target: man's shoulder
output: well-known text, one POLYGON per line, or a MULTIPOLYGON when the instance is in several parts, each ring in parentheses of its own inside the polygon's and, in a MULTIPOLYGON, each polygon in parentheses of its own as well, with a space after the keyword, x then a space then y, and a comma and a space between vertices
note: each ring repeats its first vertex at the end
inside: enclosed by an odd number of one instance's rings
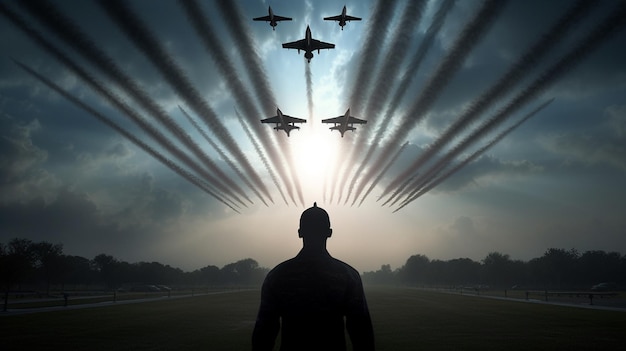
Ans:
POLYGON ((340 269, 344 270, 347 274, 353 275, 360 276, 358 272, 358 271, 348 264, 338 259, 334 258, 332 258, 333 264, 338 268, 336 269, 340 269))
POLYGON ((334 271, 355 277, 360 277, 358 271, 348 264, 340 260, 330 256, 323 259, 315 259, 313 260, 303 259, 297 256, 280 263, 268 272, 268 277, 284 275, 294 271, 299 271, 303 269, 303 267, 308 266, 305 262, 316 262, 312 265, 317 268, 334 271))
POLYGON ((296 266, 295 261, 294 263, 295 258, 292 258, 287 260, 280 263, 270 270, 267 275, 269 277, 275 275, 280 274, 283 272, 291 270, 292 268, 296 266))

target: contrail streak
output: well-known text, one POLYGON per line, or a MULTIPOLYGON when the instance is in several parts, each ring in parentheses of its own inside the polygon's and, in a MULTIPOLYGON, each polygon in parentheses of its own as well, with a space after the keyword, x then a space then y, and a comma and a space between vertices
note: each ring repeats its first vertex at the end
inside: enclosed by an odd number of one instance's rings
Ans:
POLYGON ((368 91, 369 82, 376 67, 382 45, 387 34, 387 31, 389 26, 398 2, 397 0, 378 0, 372 13, 372 19, 369 23, 368 30, 361 55, 361 60, 353 87, 350 99, 350 108, 356 113, 360 113, 361 105, 365 95, 368 91))
MULTIPOLYGON (((256 151, 262 155, 261 160, 266 166, 266 168, 271 169, 269 166, 268 161, 263 154, 260 146, 254 137, 250 129, 247 125, 243 118, 235 108, 236 117, 237 116, 240 123, 246 134, 256 150, 256 151)), ((270 175, 279 192, 285 203, 285 204, 289 205, 288 204, 287 200, 275 175, 273 171, 270 171, 270 175)))
MULTIPOLYGON (((170 160, 154 149, 140 140, 123 128, 107 117, 65 91, 60 87, 51 81, 36 72, 27 66, 19 62, 14 60, 16 64, 43 83, 76 105, 92 115, 101 122, 113 129, 167 167, 188 181, 216 199, 237 213, 241 213, 220 196, 210 189, 208 185, 170 160)), ((0 4, 2 10, 4 5, 0 4)))
MULTIPOLYGON (((179 140, 193 152, 203 162, 206 167, 219 175, 221 180, 217 182, 222 186, 222 181, 241 195, 247 198, 244 192, 221 171, 213 162, 169 116, 141 89, 103 52, 90 40, 82 33, 78 27, 51 4, 47 2, 38 2, 22 1, 18 3, 51 29, 61 38, 77 50, 84 56, 99 67, 102 71, 112 78, 147 110, 179 140)), ((59 58, 61 54, 51 44, 41 44, 50 52, 59 58)), ((73 64, 74 71, 80 70, 77 65, 73 64)), ((40 35, 39 43, 46 42, 40 35)), ((60 58, 66 63, 71 60, 60 58)))
MULTIPOLYGON (((391 142, 384 147, 371 169, 373 171, 380 169, 389 158, 397 149, 397 142, 405 140, 409 132, 426 116, 429 109, 447 85, 452 77, 460 68, 465 59, 472 49, 482 38, 507 2, 499 0, 486 0, 457 38, 454 44, 437 69, 426 84, 424 89, 415 102, 410 108, 405 117, 401 119, 400 124, 391 138, 391 142)), ((369 182, 373 174, 369 172, 364 181, 369 182)))
POLYGON ((305 64, 305 72, 306 86, 308 106, 309 120, 309 121, 314 127, 313 114, 313 96, 312 79, 312 75, 311 71, 310 66, 309 64, 305 64))
POLYGON ((124 32, 156 67, 161 71, 162 75, 198 116, 202 117, 204 121, 235 158, 255 184, 264 193, 268 193, 267 189, 245 155, 238 146, 227 128, 220 122, 215 113, 195 88, 179 66, 169 56, 150 30, 136 14, 129 8, 125 2, 116 0, 100 0, 99 3, 112 20, 116 22, 124 32))
POLYGON ((39 45, 56 58, 84 81, 109 102, 120 110, 154 139, 172 154, 181 160, 189 167, 218 187, 221 191, 238 200, 245 206, 245 204, 217 179, 200 167, 185 153, 177 147, 166 137, 138 114, 124 103, 116 96, 80 67, 73 61, 45 39, 36 31, 28 26, 19 16, 3 6, 0 8, 5 16, 11 20, 14 24, 28 35, 39 45))
MULTIPOLYGON (((446 17, 454 5, 456 0, 444 0, 434 16, 433 20, 411 60, 409 66, 403 76, 399 81, 399 86, 395 89, 395 93, 390 104, 387 105, 387 111, 382 121, 376 128, 375 135, 372 139, 374 146, 379 141, 383 139, 383 134, 388 130, 390 122, 414 78, 426 54, 431 48, 435 38, 443 25, 446 17)), ((365 167, 370 161, 376 151, 375 147, 370 146, 365 156, 362 161, 357 163, 360 165, 353 177, 352 182, 356 182, 359 175, 362 175, 365 167)), ((361 177, 361 181, 354 197, 358 198, 366 185, 365 177, 361 177)), ((373 129, 364 129, 365 134, 361 140, 367 141, 372 133, 373 129)))
POLYGON ((390 48, 382 62, 384 62, 382 69, 378 72, 377 77, 373 86, 373 90, 369 96, 367 106, 364 112, 370 120, 377 118, 380 110, 387 100, 387 96, 391 90, 391 85, 397 78, 397 73, 401 66, 406 56, 414 32, 421 19, 426 1, 424 0, 409 1, 403 11, 402 18, 395 33, 392 36, 393 40, 390 46, 390 48))
POLYGON ((395 213, 410 203, 426 193, 467 165, 472 162, 477 158, 503 139, 506 136, 526 121, 534 116, 554 101, 554 97, 533 110, 513 125, 498 135, 491 141, 444 174, 432 181, 418 192, 412 195, 406 200, 393 212, 395 213))
MULTIPOLYGON (((229 59, 226 49, 223 47, 209 22, 204 15, 202 9, 196 1, 179 1, 187 17, 190 21, 201 40, 206 50, 214 60, 216 66, 223 76, 226 84, 230 89, 235 100, 243 109, 245 115, 251 124, 258 121, 254 119, 262 113, 256 108, 253 100, 242 82, 239 78, 235 68, 229 59)), ((271 147, 270 142, 260 128, 256 128, 255 131, 257 136, 266 146, 271 147)), ((272 201, 271 197, 267 191, 263 193, 272 201)), ((267 172, 272 172, 269 167, 267 172)), ((258 157, 262 157, 260 153, 258 157)))
POLYGON ((547 33, 543 34, 537 42, 533 45, 515 62, 511 66, 507 72, 493 85, 472 102, 469 108, 433 143, 410 165, 392 181, 386 189, 386 193, 391 189, 397 189, 392 198, 402 191, 404 187, 398 187, 398 185, 412 175, 440 150, 447 143, 451 140, 495 102, 511 90, 528 71, 555 46, 574 25, 582 19, 597 2, 586 0, 578 2, 567 11, 554 24, 547 33))
MULTIPOLYGON (((221 157, 222 157, 244 182, 259 198, 266 206, 268 206, 264 199, 258 190, 254 186, 246 177, 236 164, 232 163, 232 161, 228 158, 226 156, 222 149, 218 147, 217 151, 221 157)), ((178 107, 186 118, 203 137, 207 142, 211 143, 212 141, 210 137, 207 133, 180 105, 178 107)))
MULTIPOLYGON (((367 104, 364 112, 368 119, 368 123, 375 124, 380 110, 385 103, 388 95, 391 89, 391 85, 395 79, 409 48, 409 43, 416 27, 419 23, 421 19, 426 1, 423 0, 408 1, 402 12, 403 14, 401 20, 392 36, 393 40, 388 51, 383 60, 383 67, 379 70, 373 85, 372 91, 367 99, 367 104)), ((355 135, 355 141, 347 160, 347 167, 344 172, 339 186, 340 192, 340 198, 354 164, 353 161, 356 153, 362 150, 367 141, 366 132, 355 135)), ((357 173, 350 183, 344 204, 348 202, 356 182, 357 173)))
MULTIPOLYGON (((264 66, 260 57, 254 49, 257 45, 249 31, 244 18, 238 6, 236 1, 224 0, 216 1, 224 20, 228 23, 227 29, 230 31, 233 38, 234 45, 238 48, 244 67, 248 73, 253 87, 256 91, 257 100, 261 104, 264 115, 274 113, 277 105, 277 100, 273 93, 268 79, 263 69, 264 66)), ((265 149, 272 160, 274 165, 287 187, 289 193, 294 186, 300 198, 301 206, 305 206, 300 181, 294 169, 294 157, 288 143, 283 139, 277 140, 283 145, 280 147, 275 146, 277 142, 273 134, 269 136, 273 142, 272 146, 265 145, 265 149), (286 173, 288 170, 292 184, 288 184, 286 173), (287 166, 287 170, 282 169, 287 166)), ((256 127, 255 123, 251 122, 251 126, 256 127)))
POLYGON ((553 65, 547 69, 521 92, 499 112, 484 123, 470 135, 463 140, 427 171, 424 176, 417 179, 409 189, 421 188, 431 179, 447 164, 475 141, 496 127, 512 114, 558 80, 612 35, 621 30, 626 22, 626 2, 620 2, 613 11, 570 51, 563 56, 553 65))
MULTIPOLYGON (((366 192, 359 203, 359 208, 365 199, 373 189, 378 181, 383 177, 393 164, 398 158, 407 146, 409 143, 408 141, 403 144, 389 161, 379 174, 371 185, 366 192)), ((352 205, 353 205, 358 197, 358 193, 354 199, 352 205)))
MULTIPOLYGON (((220 9, 225 21, 229 24, 228 28, 234 38, 234 43, 238 47, 242 60, 255 89, 257 92, 257 98, 265 114, 273 113, 276 103, 276 99, 270 87, 269 81, 264 73, 262 61, 255 49, 255 43, 244 22, 243 17, 236 3, 232 1, 217 1, 217 4, 220 9)), ((262 132, 258 132, 259 127, 257 121, 250 121, 250 125, 257 130, 257 135, 262 136, 260 139, 264 144, 265 148, 273 163, 287 187, 289 193, 293 199, 291 188, 293 186, 298 194, 302 206, 304 206, 304 201, 300 181, 293 167, 294 163, 294 157, 289 146, 284 140, 280 140, 282 147, 275 146, 277 142, 273 135, 268 135, 262 132), (271 138, 273 143, 271 146, 269 141, 263 138, 271 138), (293 184, 286 182, 290 178, 293 184), (289 178, 287 175, 287 170, 289 173, 289 178)))
MULTIPOLYGON (((379 55, 389 26, 398 2, 397 0, 378 0, 372 12, 372 18, 370 23, 368 20, 368 27, 363 49, 360 55, 360 61, 349 99, 349 106, 356 115, 360 113, 362 101, 368 92, 369 85, 372 74, 375 70, 379 55)), ((335 172, 331 180, 339 179, 341 170, 347 167, 345 163, 341 167, 336 160, 334 168, 335 172)), ((339 181, 330 186, 331 192, 331 203, 333 200, 333 196, 338 190, 339 181)))
POLYGON ((233 44, 238 47, 245 68, 253 84, 252 85, 257 92, 258 99, 264 113, 267 114, 274 112, 276 107, 276 99, 273 93, 268 79, 263 69, 264 66, 260 57, 254 49, 257 45, 245 24, 245 20, 238 6, 236 1, 226 0, 217 0, 216 2, 221 11, 223 18, 228 25, 227 28, 233 37, 233 44))

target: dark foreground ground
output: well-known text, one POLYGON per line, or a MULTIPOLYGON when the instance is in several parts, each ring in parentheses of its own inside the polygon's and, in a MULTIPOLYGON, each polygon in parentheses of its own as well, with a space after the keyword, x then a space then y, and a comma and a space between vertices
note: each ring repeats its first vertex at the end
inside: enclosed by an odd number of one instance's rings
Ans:
MULTIPOLYGON (((626 344, 626 312, 546 304, 540 301, 530 302, 480 296, 402 288, 379 288, 367 287, 367 295, 376 335, 377 350, 448 350, 452 349, 467 350, 601 350, 620 349, 626 344)), ((48 350, 57 349, 87 350, 250 350, 250 338, 259 301, 259 291, 253 290, 173 298, 161 298, 149 302, 117 305, 107 302, 107 307, 59 310, 21 315, 0 312, 0 349, 5 350, 28 349, 48 350)))

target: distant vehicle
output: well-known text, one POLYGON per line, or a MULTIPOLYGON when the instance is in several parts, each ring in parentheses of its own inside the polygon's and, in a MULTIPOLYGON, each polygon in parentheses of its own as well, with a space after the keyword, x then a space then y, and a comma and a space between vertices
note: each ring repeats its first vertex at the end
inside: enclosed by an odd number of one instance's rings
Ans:
POLYGON ((147 285, 138 285, 131 287, 130 291, 135 292, 159 292, 160 290, 157 286, 153 285, 149 285, 145 284, 147 285))
POLYGON ((163 285, 156 285, 157 288, 162 291, 171 291, 172 289, 170 287, 163 285))
POLYGON ((278 23, 276 22, 281 21, 290 21, 293 19, 292 18, 275 15, 274 14, 270 6, 268 9, 268 16, 265 16, 253 18, 254 21, 268 21, 273 30, 274 30, 278 23))
POLYGON ((331 130, 338 130, 343 138, 345 132, 349 130, 353 131, 356 129, 352 124, 366 124, 367 121, 350 116, 350 109, 349 107, 344 115, 333 118, 326 119, 322 120, 322 123, 333 123, 335 126, 328 128, 331 130))
POLYGON ((340 22, 338 23, 342 30, 345 25, 346 25, 346 21, 359 21, 362 19, 361 18, 350 16, 346 14, 346 6, 344 5, 342 12, 340 15, 328 17, 325 17, 324 20, 331 20, 340 22))
POLYGON ((277 115, 266 119, 261 120, 262 123, 271 123, 275 124, 274 130, 284 130, 287 134, 288 138, 291 130, 300 128, 294 124, 297 123, 306 123, 306 120, 304 119, 289 116, 283 114, 280 109, 277 108, 277 115))
POLYGON ((305 38, 301 40, 296 41, 282 44, 282 47, 288 49, 297 49, 299 54, 301 50, 305 51, 305 57, 310 64, 311 59, 315 55, 311 52, 317 50, 319 55, 321 49, 332 49, 336 46, 334 44, 330 43, 323 42, 312 38, 311 31, 308 25, 305 32, 305 38))
POLYGON ((603 282, 595 285, 591 287, 591 291, 613 291, 617 290, 617 285, 614 283, 607 282, 603 282))

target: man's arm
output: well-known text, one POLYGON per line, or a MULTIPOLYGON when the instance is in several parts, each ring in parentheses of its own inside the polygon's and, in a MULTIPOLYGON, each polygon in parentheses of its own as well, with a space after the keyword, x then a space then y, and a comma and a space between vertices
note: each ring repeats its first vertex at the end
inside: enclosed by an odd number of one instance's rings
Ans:
POLYGON ((255 326, 252 337, 252 351, 271 351, 273 347, 280 328, 280 316, 277 310, 272 294, 270 286, 266 278, 262 288, 260 308, 258 313, 255 326))
POLYGON ((371 351, 375 350, 374 334, 371 320, 361 280, 357 273, 353 287, 346 315, 346 328, 350 337, 353 348, 354 351, 371 351))

